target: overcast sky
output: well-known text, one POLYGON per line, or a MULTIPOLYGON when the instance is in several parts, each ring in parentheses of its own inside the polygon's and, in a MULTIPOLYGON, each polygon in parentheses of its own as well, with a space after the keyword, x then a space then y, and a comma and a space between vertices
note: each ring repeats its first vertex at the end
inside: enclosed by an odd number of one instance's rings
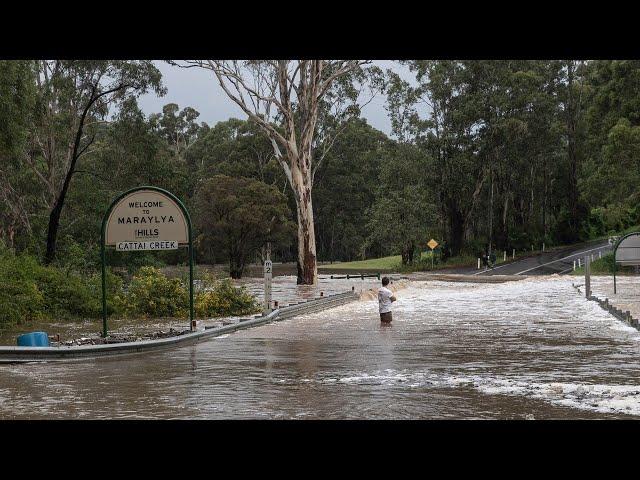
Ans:
MULTIPOLYGON (((156 65, 162 73, 164 84, 167 88, 167 94, 163 97, 159 97, 152 93, 142 96, 139 100, 140 107, 147 114, 161 112, 163 106, 169 103, 177 103, 181 109, 188 106, 195 108, 200 114, 199 121, 203 121, 212 126, 219 121, 223 121, 233 117, 245 120, 246 116, 226 95, 219 86, 212 72, 198 68, 184 69, 170 65, 163 61, 155 61, 156 65)), ((362 114, 373 127, 390 135, 391 126, 385 106, 385 97, 379 94, 367 105, 362 109, 362 114)), ((391 68, 395 70, 404 78, 409 79, 411 75, 406 68, 393 61, 378 61, 373 62, 383 69, 391 68)))

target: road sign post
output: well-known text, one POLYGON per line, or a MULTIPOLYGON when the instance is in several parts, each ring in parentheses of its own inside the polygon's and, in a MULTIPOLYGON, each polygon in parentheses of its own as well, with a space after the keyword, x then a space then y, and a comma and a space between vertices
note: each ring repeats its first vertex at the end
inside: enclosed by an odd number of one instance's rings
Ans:
POLYGON ((590 281, 590 268, 591 260, 589 256, 587 256, 589 255, 585 256, 585 295, 588 299, 589 298, 591 294, 590 281))
POLYGON ((439 245, 438 242, 433 239, 431 239, 427 244, 431 251, 432 269, 434 268, 434 252, 435 248, 439 245))
POLYGON ((640 265, 640 232, 632 232, 617 240, 613 253, 614 253, 613 275, 614 279, 614 294, 617 294, 617 289, 616 272, 618 263, 624 266, 636 266, 640 265))
POLYGON ((193 270, 194 257, 191 219, 183 203, 171 193, 161 188, 150 186, 141 186, 124 192, 111 203, 103 218, 101 232, 101 263, 102 281, 103 337, 107 337, 106 258, 106 246, 112 246, 117 251, 172 250, 182 247, 189 248, 189 316, 190 330, 194 331, 194 303, 193 270))
POLYGON ((271 311, 272 283, 272 274, 273 266, 272 262, 270 258, 270 244, 268 244, 266 250, 266 256, 263 268, 264 278, 264 297, 263 314, 268 315, 271 311))

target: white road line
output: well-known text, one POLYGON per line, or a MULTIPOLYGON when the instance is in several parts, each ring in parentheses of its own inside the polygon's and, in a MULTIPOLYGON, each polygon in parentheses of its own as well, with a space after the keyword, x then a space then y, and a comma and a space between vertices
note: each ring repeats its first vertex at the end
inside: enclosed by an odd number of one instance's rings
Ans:
POLYGON ((554 260, 525 270, 517 273, 514 275, 519 275, 536 269, 541 267, 562 261, 573 257, 581 255, 585 253, 610 247, 610 245, 605 245, 588 250, 580 252, 575 253, 563 258, 554 260))
POLYGON ((494 269, 482 270, 473 274, 471 275, 477 275, 494 270, 508 266, 513 264, 513 262, 510 263, 496 267, 492 268, 494 269))

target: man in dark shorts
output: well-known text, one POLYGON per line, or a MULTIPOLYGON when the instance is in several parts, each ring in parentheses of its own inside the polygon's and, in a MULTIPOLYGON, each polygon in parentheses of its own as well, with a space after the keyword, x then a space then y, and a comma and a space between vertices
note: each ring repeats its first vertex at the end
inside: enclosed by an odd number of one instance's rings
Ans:
POLYGON ((389 281, 389 277, 382 277, 382 287, 378 291, 379 308, 381 323, 391 323, 392 319, 391 306, 392 302, 396 301, 396 297, 394 296, 392 291, 387 288, 389 281))

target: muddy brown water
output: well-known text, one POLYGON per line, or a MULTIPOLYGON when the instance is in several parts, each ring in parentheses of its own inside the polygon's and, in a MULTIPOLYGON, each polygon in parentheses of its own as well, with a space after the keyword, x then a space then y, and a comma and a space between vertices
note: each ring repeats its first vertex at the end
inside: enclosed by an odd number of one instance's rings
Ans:
POLYGON ((587 301, 572 288, 570 277, 492 284, 417 282, 399 292, 392 327, 380 327, 375 300, 356 302, 321 312, 227 335, 192 346, 141 355, 65 363, 0 365, 0 418, 187 418, 350 419, 511 418, 515 419, 578 418, 637 418, 640 413, 640 333, 612 318, 595 303, 587 301))
MULTIPOLYGON (((284 306, 320 297, 321 294, 326 296, 351 290, 361 291, 376 287, 380 283, 376 278, 336 279, 331 279, 329 275, 319 275, 319 282, 315 285, 296 285, 296 277, 292 276, 281 275, 273 278, 272 287, 272 300, 278 301, 280 306, 284 306)), ((0 345, 6 345, 15 346, 18 335, 32 331, 45 331, 51 336, 60 335, 61 341, 83 338, 99 338, 102 333, 102 319, 92 319, 47 321, 34 321, 0 330, 0 345)), ((167 331, 171 328, 178 330, 189 329, 189 323, 187 318, 153 318, 146 319, 134 318, 110 318, 108 320, 108 330, 110 334, 123 335, 141 335, 161 331, 167 331)), ((264 279, 248 276, 238 280, 232 280, 236 286, 242 286, 262 304, 264 296, 264 279)), ((219 318, 206 319, 198 318, 208 325, 214 325, 219 318)), ((177 275, 177 268, 172 267, 172 274, 177 275)))

